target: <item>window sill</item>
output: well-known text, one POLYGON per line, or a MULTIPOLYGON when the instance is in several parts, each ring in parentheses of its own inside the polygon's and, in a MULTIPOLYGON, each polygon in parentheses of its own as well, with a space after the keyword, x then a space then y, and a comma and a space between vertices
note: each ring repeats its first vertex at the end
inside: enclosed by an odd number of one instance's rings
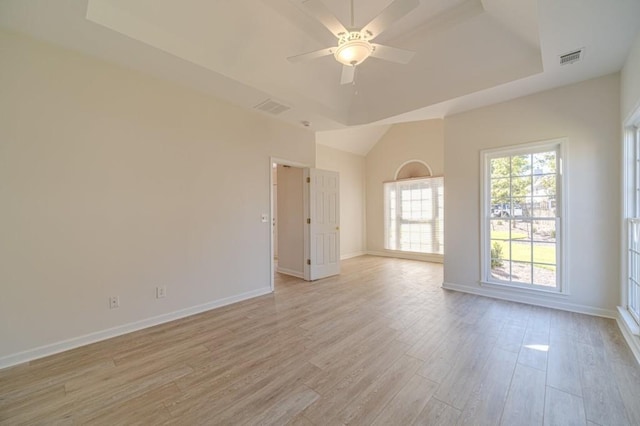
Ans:
POLYGON ((635 336, 640 336, 640 326, 636 323, 634 319, 628 311, 623 307, 619 306, 617 307, 619 315, 622 319, 631 333, 635 336))
POLYGON ((481 280, 480 283, 481 286, 495 289, 499 289, 505 291, 511 291, 519 293, 542 295, 553 297, 564 298, 568 297, 570 293, 555 289, 546 289, 539 286, 534 287, 530 286, 521 285, 505 283, 492 282, 481 280))
POLYGON ((402 258, 411 260, 415 260, 438 263, 444 263, 444 255, 438 254, 430 254, 415 252, 402 251, 396 250, 385 249, 381 252, 369 251, 369 254, 387 257, 391 257, 402 258))

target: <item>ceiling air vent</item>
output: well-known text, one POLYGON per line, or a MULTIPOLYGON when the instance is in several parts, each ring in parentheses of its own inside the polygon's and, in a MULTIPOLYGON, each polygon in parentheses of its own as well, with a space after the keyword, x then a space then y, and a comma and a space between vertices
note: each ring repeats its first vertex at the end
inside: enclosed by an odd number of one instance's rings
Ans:
POLYGON ((267 99, 254 107, 255 109, 274 115, 278 115, 290 109, 290 107, 286 106, 271 99, 267 99))
POLYGON ((579 49, 562 55, 560 55, 560 65, 566 65, 574 63, 580 61, 582 58, 583 53, 583 49, 579 49))

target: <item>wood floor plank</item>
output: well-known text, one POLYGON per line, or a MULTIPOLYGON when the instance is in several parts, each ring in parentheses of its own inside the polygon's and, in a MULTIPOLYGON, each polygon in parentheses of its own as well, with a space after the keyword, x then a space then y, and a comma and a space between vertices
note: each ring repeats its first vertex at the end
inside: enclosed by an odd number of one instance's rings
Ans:
POLYGON ((399 425, 520 424, 640 424, 640 370, 614 321, 455 292, 442 289, 442 265, 409 260, 364 256, 344 261, 341 275, 310 282, 276 273, 274 293, 106 340, 0 371, 0 425, 145 424, 171 425, 200 424, 267 424, 308 426, 355 424, 399 425))
POLYGON ((188 415, 197 419, 202 418, 225 410, 238 401, 249 397, 275 381, 290 378, 293 370, 300 369, 308 374, 318 368, 308 363, 309 358, 313 355, 305 351, 293 351, 289 353, 282 353, 280 357, 274 357, 269 363, 261 364, 256 368, 251 368, 236 376, 230 381, 224 381, 211 383, 204 381, 199 387, 182 389, 180 397, 168 403, 167 407, 173 416, 177 418, 188 415))
POLYGON ((407 383, 385 407, 372 424, 379 426, 387 426, 393 424, 409 425, 415 421, 435 392, 438 384, 434 382, 417 375, 413 375, 407 383))
POLYGON ((127 399, 121 400, 114 404, 106 404, 94 410, 89 411, 81 415, 76 415, 75 419, 77 423, 90 425, 113 425, 118 423, 122 418, 126 418, 128 424, 137 424, 141 425, 150 424, 161 424, 170 419, 170 414, 164 405, 165 401, 171 398, 180 392, 178 388, 172 382, 136 397, 127 399))
POLYGON ((585 415, 583 399, 577 396, 548 386, 546 390, 545 403, 544 426, 582 426, 586 424, 586 420, 585 415))
POLYGON ((548 362, 547 385, 573 394, 577 396, 582 396, 581 374, 578 353, 575 342, 567 335, 552 335, 550 342, 548 356, 548 362))
POLYGON ((630 366, 613 362, 611 366, 618 385, 623 402, 625 406, 630 424, 635 425, 640 425, 640 365, 630 366))
POLYGON ((549 346, 549 332, 541 332, 534 329, 527 329, 519 352, 518 361, 519 364, 535 368, 542 371, 546 371, 547 367, 549 346))
POLYGON ((412 424, 413 425, 444 426, 456 425, 461 414, 461 411, 432 397, 428 402, 425 407, 412 424))
POLYGON ((422 360, 427 361, 433 358, 433 354, 436 349, 441 347, 443 343, 449 338, 456 338, 458 342, 463 338, 462 333, 463 326, 457 321, 453 321, 445 316, 437 320, 433 320, 426 330, 427 334, 412 346, 407 353, 411 356, 422 360))
POLYGON ((483 369, 482 380, 477 385, 465 406, 460 418, 458 424, 463 425, 494 425, 499 424, 504 408, 517 360, 517 354, 501 348, 496 345, 483 369))
POLYGON ((286 426, 315 426, 312 422, 302 415, 298 415, 287 423, 286 422, 286 426))
POLYGON ((599 326, 600 335, 603 341, 603 348, 609 361, 621 363, 630 366, 637 366, 638 364, 631 350, 624 339, 614 320, 601 318, 591 320, 599 326))
POLYGON ((629 425, 625 407, 616 382, 612 380, 614 373, 610 365, 606 360, 604 348, 597 348, 587 344, 578 343, 579 360, 582 376, 582 389, 587 419, 604 426, 609 425, 617 425, 622 426, 629 425))
POLYGON ((403 356, 386 370, 380 377, 359 393, 351 401, 337 416, 337 420, 345 425, 370 425, 383 409, 388 402, 392 400, 397 393, 407 384, 421 363, 421 361, 415 358, 407 356, 403 356))
POLYGON ((530 310, 530 314, 526 325, 528 330, 530 330, 548 335, 550 330, 552 310, 551 309, 537 306, 532 306, 530 310))
POLYGON ((545 372, 537 369, 517 363, 504 408, 501 421, 501 425, 506 426, 516 425, 527 426, 542 425, 544 416, 545 388, 545 372))
MULTIPOLYGON (((298 385, 289 392, 278 398, 273 398, 267 406, 263 409, 259 415, 250 415, 245 424, 250 425, 256 424, 263 425, 280 425, 287 424, 300 416, 304 409, 318 399, 319 395, 314 391, 304 385, 298 385)), ((238 417, 232 417, 232 422, 240 424, 238 417)))
POLYGON ((442 382, 435 395, 437 399, 462 410, 477 386, 482 380, 482 372, 495 343, 495 338, 491 339, 484 335, 479 334, 476 336, 466 341, 459 351, 446 378, 442 382))
POLYGON ((497 347, 511 352, 517 353, 520 351, 523 340, 526 332, 526 328, 520 325, 513 324, 509 323, 504 326, 500 332, 497 339, 496 343, 497 347))
MULTIPOLYGON (((304 383, 323 395, 331 393, 334 388, 349 381, 356 381, 359 377, 363 376, 369 371, 376 371, 389 365, 404 354, 408 348, 406 345, 396 343, 390 346, 393 341, 387 334, 380 334, 370 342, 346 356, 342 358, 336 359, 334 363, 324 369, 320 369, 318 374, 308 378, 304 383)), ((393 329, 390 333, 397 333, 393 329)))
POLYGON ((401 358, 406 350, 406 345, 399 347, 393 347, 378 353, 366 363, 361 365, 347 375, 337 372, 337 376, 328 382, 322 382, 320 386, 313 387, 322 397, 304 411, 304 416, 315 423, 320 424, 328 419, 336 418, 341 411, 356 397, 367 389, 388 369, 401 358))
POLYGON ((427 347, 423 345, 419 348, 413 347, 408 353, 425 361, 417 373, 422 376, 438 383, 442 383, 452 370, 457 356, 464 347, 468 340, 474 338, 472 331, 469 327, 462 323, 451 325, 447 323, 440 323, 442 329, 444 334, 436 333, 441 338, 437 340, 431 340, 432 346, 427 347))
POLYGON ((346 356, 360 346, 364 346, 366 341, 370 339, 374 339, 378 334, 388 335, 391 333, 397 334, 397 330, 392 330, 381 322, 375 321, 369 323, 361 326, 358 330, 353 332, 349 335, 346 335, 344 339, 337 341, 332 345, 322 348, 318 348, 314 351, 318 354, 310 360, 311 363, 323 369, 327 369, 339 359, 344 356, 346 356))

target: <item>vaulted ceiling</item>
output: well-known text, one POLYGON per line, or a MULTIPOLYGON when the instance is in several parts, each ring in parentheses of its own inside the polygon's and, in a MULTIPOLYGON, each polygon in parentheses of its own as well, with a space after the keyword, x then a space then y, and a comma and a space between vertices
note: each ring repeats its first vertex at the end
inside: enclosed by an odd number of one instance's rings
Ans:
MULTIPOLYGON (((331 56, 300 63, 291 63, 287 57, 335 45, 337 38, 309 14, 303 0, 0 0, 0 27, 18 32, 183 84, 214 95, 246 108, 253 108, 269 100, 268 106, 284 105, 276 110, 278 118, 295 123, 309 122, 313 131, 332 130, 353 126, 433 118, 614 72, 621 68, 640 24, 640 0, 420 0, 419 6, 395 22, 374 41, 380 43, 417 52, 407 65, 370 58, 357 67, 354 84, 340 85, 342 66, 331 56), (584 48, 582 61, 560 67, 559 55, 584 48)), ((353 25, 359 29, 391 4, 393 0, 354 0, 353 25)), ((323 5, 348 27, 351 20, 350 0, 323 0, 323 5)))

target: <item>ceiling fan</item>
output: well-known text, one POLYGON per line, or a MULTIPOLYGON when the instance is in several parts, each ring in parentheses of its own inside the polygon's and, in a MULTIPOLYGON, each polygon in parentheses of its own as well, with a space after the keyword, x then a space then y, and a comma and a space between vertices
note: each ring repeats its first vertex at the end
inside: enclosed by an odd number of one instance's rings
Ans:
POLYGON ((370 56, 389 61, 404 64, 408 63, 416 52, 378 44, 371 42, 393 23, 420 5, 418 0, 396 0, 392 3, 370 22, 360 29, 354 27, 354 1, 351 0, 351 25, 348 30, 329 10, 321 0, 303 0, 301 4, 308 14, 315 18, 329 30, 338 40, 338 45, 286 58, 294 63, 319 58, 333 54, 336 60, 343 64, 341 79, 341 84, 348 84, 354 82, 355 70, 356 66, 362 63, 370 56))

